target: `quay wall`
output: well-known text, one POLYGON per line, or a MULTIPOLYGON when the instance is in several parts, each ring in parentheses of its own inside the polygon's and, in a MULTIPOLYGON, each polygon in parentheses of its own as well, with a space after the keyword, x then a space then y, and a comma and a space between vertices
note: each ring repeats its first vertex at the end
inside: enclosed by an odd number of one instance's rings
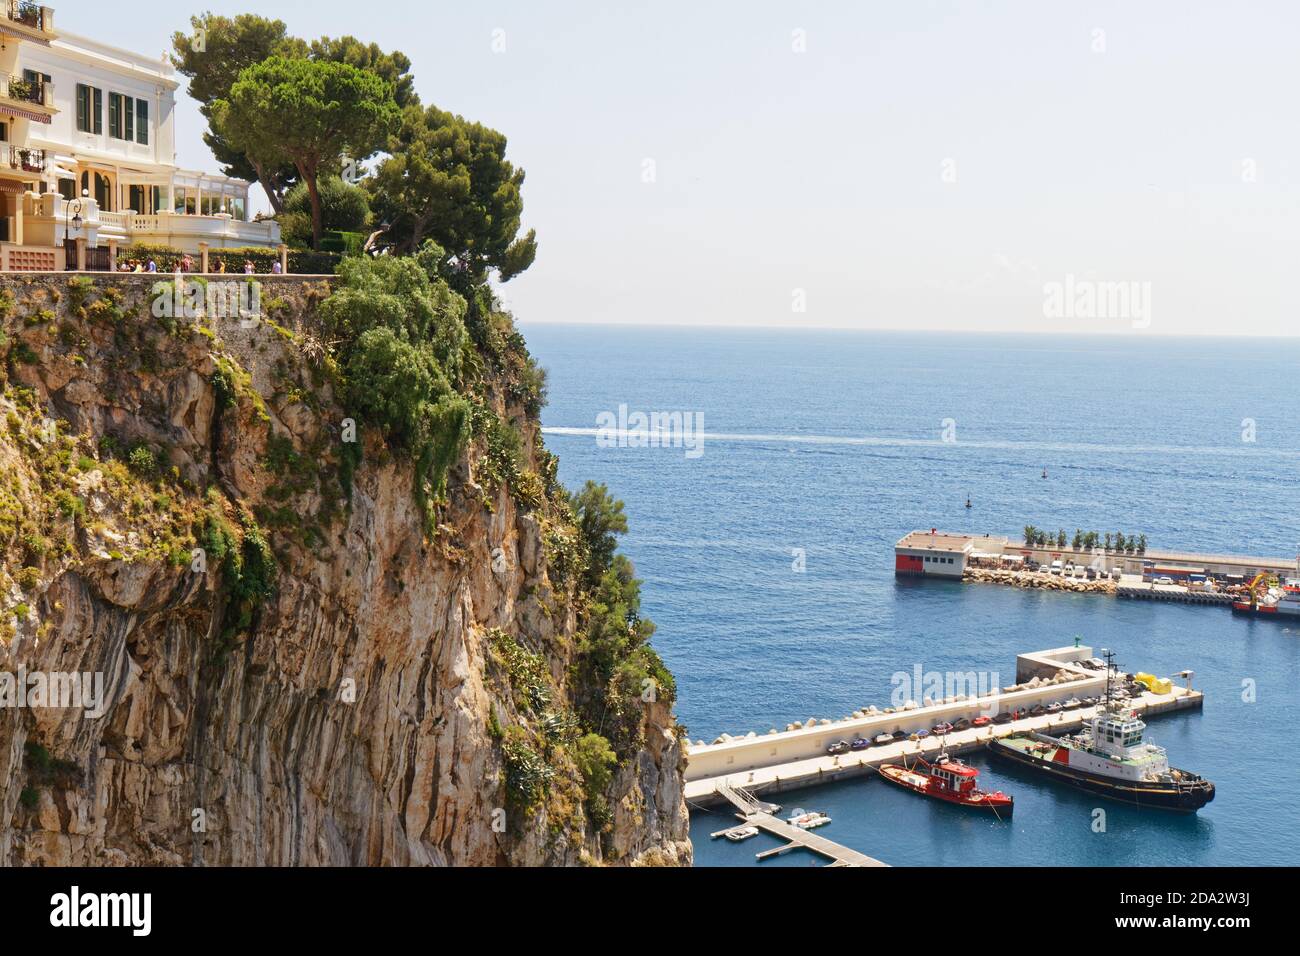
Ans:
MULTIPOLYGON (((983 749, 992 738, 1032 731, 1058 735, 1080 729, 1084 721, 1094 715, 1096 708, 1084 708, 1053 715, 1046 715, 949 734, 944 743, 932 738, 897 743, 834 757, 823 754, 819 757, 773 764, 763 767, 692 779, 689 773, 684 795, 690 805, 704 807, 725 803, 724 799, 716 790, 723 783, 766 797, 776 793, 875 773, 879 764, 913 759, 917 755, 932 759, 943 746, 950 755, 957 755, 983 749)), ((1144 720, 1159 714, 1204 706, 1202 693, 1176 686, 1170 695, 1145 694, 1131 703, 1144 720)))
MULTIPOLYGON (((1113 567, 1120 567, 1123 574, 1141 576, 1144 561, 1162 565, 1184 566, 1207 569, 1215 575, 1252 574, 1261 571, 1293 576, 1300 572, 1295 558, 1222 555, 1182 552, 1148 548, 1143 554, 1130 554, 1101 550, 1076 550, 1067 544, 1065 548, 1036 546, 1032 548, 1026 547, 1023 541, 1008 539, 1003 550, 1004 554, 1026 556, 1039 564, 1060 560, 1065 563, 1103 568, 1109 573, 1113 567)), ((976 537, 977 545, 983 547, 985 539, 976 537)))
POLYGON ((1021 667, 1020 660, 1030 661, 1039 677, 1063 669, 1078 672, 1079 679, 1060 684, 1048 684, 1035 689, 1006 692, 1001 691, 982 697, 842 720, 781 732, 739 737, 720 743, 688 746, 686 780, 690 781, 805 759, 824 756, 827 747, 839 740, 851 741, 855 736, 871 738, 882 733, 904 732, 909 734, 945 722, 1008 711, 1067 701, 1070 697, 1099 696, 1105 691, 1105 674, 1089 671, 1071 663, 1069 659, 1085 659, 1093 656, 1091 647, 1070 647, 1022 655, 1017 662, 1017 674, 1021 667), (1057 659, 1044 658, 1049 654, 1060 655, 1057 659))

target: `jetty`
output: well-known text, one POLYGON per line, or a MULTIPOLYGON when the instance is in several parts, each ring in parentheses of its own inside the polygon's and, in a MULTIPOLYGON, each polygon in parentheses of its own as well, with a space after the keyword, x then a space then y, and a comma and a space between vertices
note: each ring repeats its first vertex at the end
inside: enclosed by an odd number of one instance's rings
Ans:
MULTIPOLYGON (((699 742, 688 746, 685 795, 690 804, 705 806, 733 802, 728 793, 768 794, 875 773, 879 764, 935 756, 943 747, 952 755, 983 749, 991 739, 1016 733, 1039 732, 1057 735, 1077 730, 1096 714, 1098 706, 1079 707, 950 732, 943 737, 910 738, 913 733, 942 723, 1006 713, 1026 713, 1036 707, 1105 694, 1105 672, 1094 667, 1091 647, 1073 646, 1018 655, 1015 686, 974 695, 960 694, 935 702, 872 712, 836 721, 814 721, 789 731, 721 738, 710 745, 699 742), (872 741, 880 734, 907 733, 905 739, 837 755, 826 753, 831 744, 860 737, 872 741)), ((1168 693, 1143 692, 1129 699, 1130 708, 1148 721, 1152 716, 1202 707, 1204 695, 1192 688, 1193 672, 1184 670, 1177 675, 1185 685, 1171 685, 1168 693)))
MULTIPOLYGON (((806 849, 830 860, 829 866, 870 867, 883 867, 889 865, 867 855, 840 845, 819 835, 792 825, 774 816, 775 806, 759 800, 750 791, 729 785, 724 780, 716 790, 717 796, 730 802, 736 807, 738 817, 747 825, 753 826, 786 841, 784 845, 756 853, 756 859, 761 860, 784 854, 798 848, 806 849)), ((725 835, 731 828, 711 834, 714 838, 725 835)))
POLYGON ((1135 551, 1102 548, 1084 548, 1046 543, 1029 544, 1006 537, 982 536, 934 530, 909 532, 895 546, 895 575, 902 577, 936 578, 1002 584, 1023 588, 1112 595, 1116 597, 1228 608, 1235 602, 1248 600, 1257 580, 1300 578, 1300 554, 1296 559, 1221 555, 1146 549, 1135 551))

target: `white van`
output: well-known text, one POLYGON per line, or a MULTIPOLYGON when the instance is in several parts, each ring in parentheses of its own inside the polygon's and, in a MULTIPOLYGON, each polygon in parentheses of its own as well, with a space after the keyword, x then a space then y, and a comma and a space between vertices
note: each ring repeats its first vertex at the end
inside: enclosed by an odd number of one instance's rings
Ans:
POLYGON ((1062 575, 1062 562, 1058 559, 1051 562, 1050 573, 1053 575, 1062 575))

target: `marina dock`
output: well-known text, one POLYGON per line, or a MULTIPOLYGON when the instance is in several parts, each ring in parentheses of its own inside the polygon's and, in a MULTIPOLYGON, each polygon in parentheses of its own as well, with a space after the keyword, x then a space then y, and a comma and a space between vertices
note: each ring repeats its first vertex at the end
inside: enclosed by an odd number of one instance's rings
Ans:
MULTIPOLYGON (((921 756, 934 757, 943 746, 953 755, 979 750, 992 738, 1030 731, 1056 735, 1077 730, 1096 713, 1097 707, 1082 707, 948 733, 942 743, 938 738, 906 739, 838 755, 825 753, 832 743, 899 731, 910 733, 947 721, 1025 710, 1074 697, 1103 695, 1105 676, 1082 665, 1093 654, 1090 647, 1069 647, 1023 654, 1017 658, 1017 681, 1023 682, 1064 671, 1071 678, 1061 683, 1046 681, 1035 688, 997 691, 984 696, 950 700, 834 721, 816 722, 798 729, 739 737, 688 746, 685 797, 691 804, 705 806, 729 801, 728 789, 763 795, 874 773, 880 764, 921 756)), ((1145 692, 1129 700, 1132 709, 1146 719, 1160 714, 1202 707, 1203 694, 1191 688, 1190 672, 1184 671, 1186 686, 1173 686, 1167 694, 1145 692)))
POLYGON ((1008 585, 1025 588, 1108 595, 1125 598, 1229 608, 1235 603, 1251 600, 1257 582, 1300 580, 1300 555, 1295 559, 1237 556, 1156 550, 1124 551, 1040 543, 1031 546, 1008 537, 932 531, 912 531, 897 542, 895 549, 895 573, 899 576, 948 579, 1008 585))
MULTIPOLYGON (((786 841, 784 845, 756 853, 756 859, 762 860, 801 848, 809 850, 832 861, 828 866, 883 867, 888 865, 867 855, 840 845, 826 838, 783 821, 773 815, 774 807, 755 798, 751 792, 730 786, 724 780, 716 792, 718 797, 730 802, 737 808, 737 816, 747 825, 753 826, 786 841)), ((710 834, 714 838, 725 835, 731 828, 710 834)))
POLYGON ((1230 608, 1235 598, 1232 594, 1220 591, 1216 592, 1196 591, 1177 585, 1158 585, 1142 581, 1141 577, 1133 576, 1124 576, 1114 592, 1117 597, 1142 600, 1150 600, 1226 607, 1230 608))

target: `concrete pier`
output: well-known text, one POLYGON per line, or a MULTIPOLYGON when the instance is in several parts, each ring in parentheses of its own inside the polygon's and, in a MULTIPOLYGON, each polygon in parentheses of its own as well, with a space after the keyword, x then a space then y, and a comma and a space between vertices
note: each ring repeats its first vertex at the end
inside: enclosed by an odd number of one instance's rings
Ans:
POLYGON ((1115 591, 1116 596, 1123 598, 1230 607, 1234 601, 1243 598, 1223 591, 1192 590, 1179 585, 1159 585, 1142 581, 1140 577, 1132 578, 1124 576, 1115 591))
MULTIPOLYGON (((1105 675, 1081 664, 1093 655, 1090 647, 1071 647, 1021 654, 1017 660, 1017 682, 1063 671, 1072 678, 1062 683, 1046 683, 1030 690, 1002 690, 983 696, 814 725, 782 733, 741 737, 709 745, 688 747, 685 796, 692 805, 709 805, 728 800, 723 791, 734 786, 756 794, 767 794, 871 773, 883 762, 900 762, 905 757, 936 755, 943 744, 937 738, 909 739, 834 756, 825 753, 830 744, 859 736, 870 740, 881 733, 910 732, 958 719, 1031 709, 1035 706, 1104 694, 1105 675)), ((946 737, 947 752, 957 754, 983 748, 991 738, 1029 731, 1059 734, 1077 730, 1096 713, 1096 707, 1074 709, 949 733, 946 737)), ((1129 701, 1131 708, 1146 718, 1168 712, 1202 707, 1203 695, 1193 689, 1174 686, 1168 695, 1145 692, 1129 701)))

